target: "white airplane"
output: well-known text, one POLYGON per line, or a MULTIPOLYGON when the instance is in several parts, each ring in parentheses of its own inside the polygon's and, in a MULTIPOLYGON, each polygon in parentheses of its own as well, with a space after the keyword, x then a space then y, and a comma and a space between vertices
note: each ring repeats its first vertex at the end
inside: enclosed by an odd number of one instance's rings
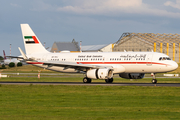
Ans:
POLYGON ((87 74, 86 75, 83 80, 84 83, 91 83, 91 79, 105 79, 106 83, 113 83, 113 74, 119 74, 120 77, 130 79, 142 79, 146 73, 152 73, 153 77, 152 83, 157 83, 157 80, 155 78, 155 73, 160 73, 172 71, 178 68, 178 64, 172 60, 166 55, 161 53, 153 52, 88 52, 72 53, 68 52, 54 53, 48 52, 43 46, 37 37, 28 24, 21 24, 21 29, 25 47, 26 54, 19 48, 20 51, 23 57, 26 61, 29 64, 55 71, 64 72, 83 73, 87 74))
POLYGON ((8 64, 12 62, 15 63, 16 66, 20 61, 16 59, 18 58, 13 58, 7 59, 6 56, 5 51, 3 49, 4 60, 3 64, 8 65, 10 65, 8 64))

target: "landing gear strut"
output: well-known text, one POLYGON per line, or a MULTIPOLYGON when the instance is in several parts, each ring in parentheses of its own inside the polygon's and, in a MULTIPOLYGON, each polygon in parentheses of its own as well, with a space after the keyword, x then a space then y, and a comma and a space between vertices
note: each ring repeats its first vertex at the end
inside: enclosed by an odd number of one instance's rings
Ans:
POLYGON ((83 80, 84 83, 91 83, 91 79, 86 77, 84 77, 83 80))
POLYGON ((113 78, 109 78, 111 79, 105 79, 106 83, 112 83, 113 82, 113 78))
POLYGON ((156 76, 155 78, 155 73, 151 73, 151 77, 152 75, 153 77, 152 83, 155 84, 157 83, 156 76))

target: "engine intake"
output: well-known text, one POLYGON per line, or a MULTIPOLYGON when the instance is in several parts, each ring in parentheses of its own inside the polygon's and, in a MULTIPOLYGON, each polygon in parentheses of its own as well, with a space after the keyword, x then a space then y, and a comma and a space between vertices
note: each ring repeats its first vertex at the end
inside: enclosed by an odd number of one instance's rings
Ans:
POLYGON ((90 69, 92 70, 88 70, 86 74, 87 77, 93 79, 109 79, 113 77, 113 71, 110 69, 90 69))
POLYGON ((123 73, 119 74, 120 77, 128 79, 140 79, 144 78, 145 74, 143 73, 123 73))

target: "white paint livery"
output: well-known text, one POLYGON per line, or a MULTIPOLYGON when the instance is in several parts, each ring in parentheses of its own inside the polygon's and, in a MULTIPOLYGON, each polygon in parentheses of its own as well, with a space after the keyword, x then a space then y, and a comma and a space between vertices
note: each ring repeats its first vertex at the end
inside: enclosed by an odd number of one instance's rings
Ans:
MULTIPOLYGON (((161 53, 153 52, 88 52, 72 53, 68 52, 62 53, 51 53, 46 50, 41 43, 32 30, 28 24, 21 24, 22 33, 26 52, 26 56, 24 53, 24 56, 21 50, 20 50, 22 55, 27 61, 27 63, 35 65, 39 67, 45 68, 51 70, 62 72, 81 72, 86 73, 86 77, 82 81, 86 83, 90 83, 92 79, 105 79, 107 83, 109 83, 113 82, 113 74, 119 74, 121 77, 126 78, 134 78, 139 79, 143 78, 145 73, 159 73, 172 71, 176 69, 177 69, 178 65, 177 63, 173 61, 166 55, 161 53), (32 37, 34 41, 35 42, 27 42, 27 39, 32 37), (32 59, 29 61, 26 59, 32 59)), ((154 83, 158 82, 157 81, 154 75, 153 82, 154 83)))
POLYGON ((12 62, 16 65, 21 61, 16 59, 17 58, 13 58, 7 59, 6 56, 5 51, 3 49, 4 58, 4 62, 2 64, 8 65, 12 62))

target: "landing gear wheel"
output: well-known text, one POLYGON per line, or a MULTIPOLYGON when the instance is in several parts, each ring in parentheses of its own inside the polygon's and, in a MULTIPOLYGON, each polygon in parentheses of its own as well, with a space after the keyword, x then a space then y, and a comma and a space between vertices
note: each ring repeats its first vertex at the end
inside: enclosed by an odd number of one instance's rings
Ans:
POLYGON ((157 82, 156 78, 155 80, 154 78, 152 81, 153 84, 156 84, 157 82))
POLYGON ((86 83, 91 83, 91 79, 86 77, 84 79, 83 77, 83 82, 86 83))
POLYGON ((105 79, 106 83, 112 83, 113 82, 113 78, 109 78, 111 79, 105 79))
POLYGON ((88 79, 88 83, 91 83, 91 79, 89 77, 88 79))

